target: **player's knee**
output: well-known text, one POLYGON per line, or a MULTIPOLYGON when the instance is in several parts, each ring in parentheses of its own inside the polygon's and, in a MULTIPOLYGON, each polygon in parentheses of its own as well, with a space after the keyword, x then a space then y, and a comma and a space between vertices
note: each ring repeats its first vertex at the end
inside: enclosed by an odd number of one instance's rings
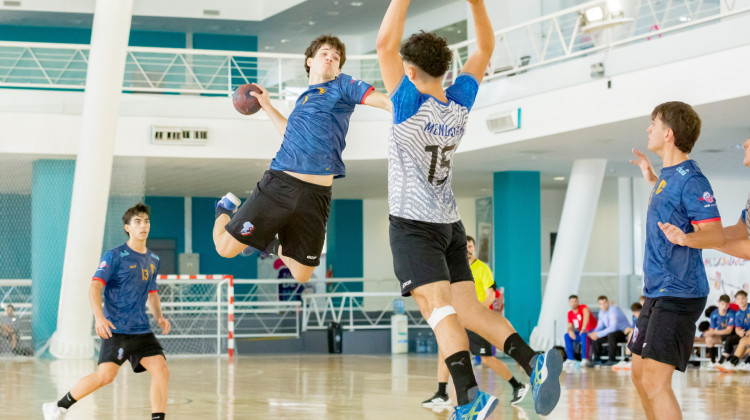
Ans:
POLYGON ((114 372, 108 371, 110 370, 107 370, 103 371, 98 371, 97 374, 97 378, 99 382, 99 386, 104 386, 109 384, 113 382, 116 376, 116 371, 114 372))
POLYGON ((165 362, 164 364, 156 366, 156 367, 151 369, 150 372, 152 376, 157 377, 164 380, 168 380, 170 375, 170 373, 169 369, 166 364, 165 362))
POLYGON ((449 306, 443 306, 438 308, 434 308, 428 318, 427 316, 427 321, 431 328, 435 330, 438 324, 448 317, 452 315, 456 315, 456 311, 452 306, 448 305, 449 306))

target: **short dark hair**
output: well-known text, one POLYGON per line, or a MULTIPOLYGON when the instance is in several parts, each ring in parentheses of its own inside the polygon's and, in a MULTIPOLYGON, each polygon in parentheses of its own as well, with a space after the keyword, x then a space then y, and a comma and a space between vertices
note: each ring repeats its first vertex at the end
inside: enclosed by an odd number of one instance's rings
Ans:
POLYGON ((597 300, 597 301, 606 300, 608 301, 608 297, 605 295, 600 295, 597 300))
POLYGON ((705 316, 710 318, 711 314, 716 310, 719 308, 715 305, 710 305, 704 312, 704 314, 705 316))
POLYGON ((735 294, 735 298, 740 295, 742 295, 746 297, 748 296, 747 292, 743 291, 745 290, 740 290, 735 294))
POLYGON ((699 323, 698 328, 699 331, 702 332, 708 331, 710 328, 710 322, 708 321, 703 321, 699 323))
POLYGON ((730 297, 726 294, 724 294, 719 297, 719 302, 724 302, 729 303, 731 302, 730 297))
POLYGON ((471 242, 475 244, 476 244, 476 242, 474 238, 472 236, 468 235, 466 236, 467 242, 471 242))
POLYGON ((570 295, 568 299, 570 300, 571 299, 579 299, 577 295, 573 294, 574 295, 570 295))
POLYGON ((329 34, 325 35, 322 35, 312 41, 305 51, 304 67, 308 76, 310 75, 310 68, 307 63, 307 59, 315 57, 319 49, 324 45, 328 45, 336 49, 339 54, 340 59, 339 68, 340 70, 342 68, 346 60, 346 54, 345 45, 339 38, 329 34))
POLYGON ((652 112, 651 116, 652 120, 659 117, 663 123, 674 132, 675 146, 684 153, 690 153, 700 134, 702 122, 696 111, 689 105, 685 103, 677 101, 663 103, 657 106, 652 112))
POLYGON ((638 312, 642 310, 642 306, 639 302, 635 302, 631 305, 630 309, 634 312, 638 312))
POLYGON ((15 309, 14 305, 10 304, 6 304, 6 309, 9 308, 13 309, 14 311, 15 309))
POLYGON ((453 54, 444 38, 439 37, 433 33, 427 33, 422 30, 419 32, 411 35, 407 41, 401 46, 400 51, 403 60, 408 62, 414 65, 432 77, 442 77, 448 70, 453 58, 453 54))
MULTIPOLYGON (((133 217, 139 214, 145 214, 150 217, 150 207, 141 202, 132 207, 126 210, 122 217, 123 225, 129 225, 133 217)), ((130 236, 127 231, 125 231, 126 235, 130 236)))

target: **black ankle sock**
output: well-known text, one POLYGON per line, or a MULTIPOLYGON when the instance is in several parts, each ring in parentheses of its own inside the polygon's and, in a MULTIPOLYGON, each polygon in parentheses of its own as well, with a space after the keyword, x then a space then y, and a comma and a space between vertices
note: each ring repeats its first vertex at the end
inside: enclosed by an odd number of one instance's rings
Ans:
POLYGON ((716 361, 717 353, 717 349, 715 348, 710 348, 709 351, 710 359, 712 363, 715 363, 716 361))
POLYGON ((475 399, 478 388, 474 375, 470 356, 468 351, 460 351, 446 358, 445 362, 453 379, 456 390, 458 406, 468 404, 475 399))
POLYGON ((517 362, 523 368, 526 373, 530 376, 533 370, 532 361, 536 354, 523 340, 517 333, 512 333, 506 340, 503 347, 503 351, 517 362))
POLYGON ((736 366, 738 364, 739 360, 739 358, 734 355, 733 355, 729 358, 729 362, 736 366))
POLYGON ((448 395, 447 394, 447 382, 439 382, 438 385, 438 394, 442 396, 448 395))
POLYGON ((75 403, 78 402, 71 395, 69 391, 67 394, 58 401, 57 406, 63 408, 67 409, 75 403))
POLYGON ((515 377, 513 377, 508 381, 514 389, 521 387, 522 385, 521 383, 517 381, 515 377))
POLYGON ((718 363, 721 364, 725 362, 726 360, 725 356, 723 354, 720 358, 718 363))
POLYGON ((152 415, 151 419, 154 420, 165 420, 165 413, 152 413, 152 415))

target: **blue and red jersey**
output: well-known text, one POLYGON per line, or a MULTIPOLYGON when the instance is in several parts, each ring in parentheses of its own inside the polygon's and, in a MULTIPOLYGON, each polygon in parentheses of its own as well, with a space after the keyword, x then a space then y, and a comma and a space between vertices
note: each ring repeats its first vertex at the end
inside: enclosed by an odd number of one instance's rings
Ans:
POLYGON ((105 253, 98 268, 93 276, 93 280, 102 282, 105 286, 104 291, 104 316, 115 325, 114 333, 121 334, 143 334, 151 332, 150 324, 146 311, 146 304, 149 293, 157 293, 156 274, 159 268, 159 256, 148 250, 144 253, 139 253, 131 249, 126 243, 105 253))
POLYGON ((685 298, 706 297, 709 293, 709 287, 702 259, 702 251, 698 249, 672 244, 658 226, 658 222, 670 223, 686 233, 694 232, 694 225, 721 220, 711 186, 694 160, 687 160, 677 165, 663 169, 652 191, 647 212, 645 253, 643 266, 644 274, 644 295, 650 298, 665 296, 685 298))
POLYGON ((271 169, 282 171, 319 175, 332 175, 336 178, 345 177, 345 167, 341 156, 346 144, 345 140, 349 125, 349 121, 356 105, 364 103, 365 99, 374 88, 368 84, 342 73, 333 80, 320 84, 310 85, 307 90, 298 97, 295 107, 289 116, 282 144, 271 164, 271 169))

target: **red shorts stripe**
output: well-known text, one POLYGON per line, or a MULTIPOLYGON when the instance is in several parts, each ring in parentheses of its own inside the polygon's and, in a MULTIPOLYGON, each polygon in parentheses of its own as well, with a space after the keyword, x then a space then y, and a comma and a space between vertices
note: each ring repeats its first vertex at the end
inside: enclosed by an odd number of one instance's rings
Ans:
POLYGON ((697 221, 691 221, 692 224, 700 224, 714 222, 719 221, 720 223, 721 219, 719 216, 718 218, 714 218, 697 221))

